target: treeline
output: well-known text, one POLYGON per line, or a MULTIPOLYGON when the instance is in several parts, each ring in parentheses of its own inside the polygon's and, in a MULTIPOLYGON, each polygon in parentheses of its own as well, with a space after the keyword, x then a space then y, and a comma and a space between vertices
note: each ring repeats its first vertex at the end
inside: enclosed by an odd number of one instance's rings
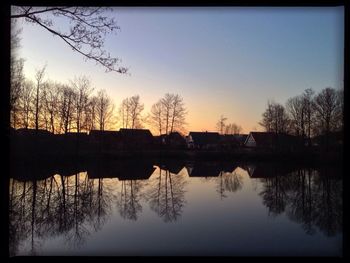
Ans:
POLYGON ((271 101, 268 101, 266 110, 262 115, 262 119, 259 124, 268 132, 285 133, 303 137, 310 145, 312 137, 322 136, 329 137, 331 133, 339 132, 343 133, 344 121, 343 123, 344 111, 344 92, 341 88, 337 90, 333 88, 328 87, 316 93, 311 89, 306 89, 302 94, 288 99, 285 105, 271 101))
POLYGON ((91 82, 86 76, 75 77, 66 84, 45 79, 46 66, 36 70, 34 81, 26 79, 23 73, 23 65, 24 61, 21 59, 17 60, 13 59, 11 65, 11 80, 10 113, 11 127, 16 129, 20 128, 33 129, 43 129, 57 134, 73 132, 87 132, 91 130, 104 130, 113 129, 117 127, 137 129, 149 125, 157 133, 161 134, 184 130, 185 120, 187 112, 182 97, 177 94, 167 94, 152 106, 151 112, 143 115, 144 107, 139 95, 134 96, 123 99, 117 112, 112 99, 105 90, 99 90, 95 92, 91 82))

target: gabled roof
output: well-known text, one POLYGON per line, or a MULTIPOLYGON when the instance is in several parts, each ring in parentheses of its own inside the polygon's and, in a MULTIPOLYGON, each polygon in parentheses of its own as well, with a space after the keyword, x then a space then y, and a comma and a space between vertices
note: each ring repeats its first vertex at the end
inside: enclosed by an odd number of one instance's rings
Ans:
POLYGON ((193 167, 186 166, 187 172, 188 170, 189 177, 216 177, 220 175, 220 172, 223 170, 217 165, 219 164, 213 163, 199 162, 195 162, 193 165, 193 167))
POLYGON ((124 137, 124 136, 141 137, 153 137, 151 133, 148 129, 131 129, 121 128, 119 131, 120 135, 124 137))
POLYGON ((78 132, 80 133, 74 132, 69 132, 62 135, 65 135, 63 136, 72 137, 83 137, 87 136, 87 133, 85 132, 78 132))
POLYGON ((241 143, 239 144, 244 144, 246 139, 247 139, 248 135, 249 134, 241 134, 237 135, 234 135, 236 139, 241 143))
MULTIPOLYGON (((282 145, 297 143, 298 137, 296 136, 291 135, 283 133, 279 133, 277 134, 273 132, 251 132, 250 134, 254 139, 258 147, 259 146, 269 146, 277 144, 282 145)), ((245 143, 247 143, 249 136, 246 139, 245 143)))
POLYGON ((161 138, 163 142, 170 143, 178 143, 176 144, 182 143, 180 144, 185 144, 186 142, 185 138, 178 132, 172 132, 169 134, 163 134, 158 137, 161 138))
POLYGON ((118 133, 117 131, 105 130, 91 130, 89 133, 89 135, 97 136, 110 135, 117 135, 118 133))
MULTIPOLYGON (((251 131, 250 136, 252 136, 255 141, 257 146, 269 146, 275 143, 276 134, 272 132, 252 132, 251 131)), ((247 143, 249 136, 248 136, 245 143, 247 143)))
POLYGON ((16 134, 21 135, 31 136, 34 135, 40 135, 49 136, 54 134, 46 130, 42 129, 35 130, 37 129, 31 129, 21 128, 16 130, 16 134))
POLYGON ((159 163, 155 164, 161 168, 161 169, 168 170, 170 173, 177 174, 185 167, 185 162, 180 160, 164 159, 166 160, 161 160, 159 163))
POLYGON ((216 144, 219 143, 220 137, 219 133, 215 132, 191 132, 190 131, 189 136, 191 136, 195 144, 200 145, 212 144, 216 144))
POLYGON ((238 145, 240 143, 238 139, 237 139, 235 135, 231 135, 225 134, 227 135, 218 135, 220 136, 220 140, 222 143, 229 144, 233 144, 238 145))

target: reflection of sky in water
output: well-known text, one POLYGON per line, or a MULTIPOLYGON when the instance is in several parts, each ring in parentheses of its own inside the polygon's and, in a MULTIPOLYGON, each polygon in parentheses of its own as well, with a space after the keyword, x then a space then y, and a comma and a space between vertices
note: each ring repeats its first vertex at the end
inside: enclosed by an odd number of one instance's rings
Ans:
MULTIPOLYGON (((74 226, 66 235, 60 234, 41 238, 34 234, 35 252, 40 255, 177 255, 181 254, 192 255, 309 255, 340 255, 342 248, 341 241, 342 237, 341 233, 328 237, 316 227, 313 235, 307 235, 299 222, 293 221, 283 212, 273 216, 263 202, 261 193, 266 186, 265 178, 252 179, 244 169, 237 167, 232 173, 224 173, 220 176, 214 177, 190 177, 185 167, 177 175, 169 173, 164 170, 160 179, 160 169, 157 167, 148 180, 120 180, 116 178, 108 178, 101 180, 103 184, 102 196, 106 199, 106 214, 96 231, 93 226, 96 222, 96 217, 91 220, 89 218, 83 219, 79 229, 86 233, 80 245, 71 245, 75 242, 67 241, 67 235, 74 235, 74 226), (134 196, 133 205, 140 207, 134 211, 135 217, 129 215, 123 210, 130 194, 134 196), (161 195, 159 203, 169 203, 159 208, 157 194, 161 195), (171 203, 171 198, 176 201, 171 203)), ((31 253, 31 237, 29 228, 29 235, 18 248, 18 255, 26 255, 31 253)), ((93 192, 98 194, 98 179, 87 180, 85 171, 79 174, 80 185, 87 181, 94 181, 93 192)), ((60 187, 61 176, 55 174, 54 187, 60 187)), ((75 175, 68 178, 68 185, 75 185, 75 175)), ((68 193, 74 196, 74 188, 70 188, 68 193)))

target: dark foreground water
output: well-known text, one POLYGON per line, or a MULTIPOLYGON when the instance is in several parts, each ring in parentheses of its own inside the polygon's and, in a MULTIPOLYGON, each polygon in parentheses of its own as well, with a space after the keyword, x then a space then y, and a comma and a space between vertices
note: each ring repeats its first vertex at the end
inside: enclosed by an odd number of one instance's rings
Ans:
POLYGON ((29 164, 18 164, 10 179, 10 255, 205 255, 266 256, 342 256, 342 174, 338 167, 308 167, 279 164, 254 163, 184 162, 170 161, 156 162, 136 161, 112 162, 90 162, 84 165, 62 165, 58 168, 44 168, 40 165, 29 164))

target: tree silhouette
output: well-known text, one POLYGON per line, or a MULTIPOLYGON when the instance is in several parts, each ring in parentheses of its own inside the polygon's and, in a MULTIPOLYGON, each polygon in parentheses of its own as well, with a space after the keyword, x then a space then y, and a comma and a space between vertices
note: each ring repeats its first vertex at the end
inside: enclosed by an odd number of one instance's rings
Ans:
POLYGON ((289 118, 283 105, 276 103, 272 101, 268 101, 267 108, 263 114, 262 115, 263 118, 259 124, 264 127, 267 132, 284 133, 288 132, 289 130, 289 118))
POLYGON ((227 119, 227 118, 222 115, 221 115, 219 120, 218 121, 216 125, 217 130, 221 133, 219 134, 223 134, 224 133, 225 125, 226 125, 225 123, 227 119))
POLYGON ((120 215, 125 219, 134 220, 136 221, 138 218, 138 214, 142 211, 142 207, 140 203, 141 198, 143 197, 142 188, 143 188, 143 184, 141 180, 122 180, 121 183, 121 187, 120 194, 117 199, 117 204, 120 215))
POLYGON ((162 218, 164 222, 170 222, 177 221, 181 215, 183 211, 182 210, 185 204, 185 192, 184 188, 186 183, 183 176, 179 174, 176 175, 169 172, 169 170, 164 170, 159 167, 159 176, 154 179, 151 183, 150 189, 147 195, 147 198, 150 204, 151 209, 156 212, 158 216, 162 218))
POLYGON ((21 182, 11 179, 10 184, 9 223, 10 239, 10 255, 17 255, 19 246, 25 241, 29 242, 31 249, 30 253, 35 254, 37 250, 44 242, 46 238, 51 238, 62 234, 67 244, 71 246, 81 246, 93 228, 97 232, 106 221, 110 214, 111 210, 111 203, 115 197, 109 187, 104 187, 102 179, 90 180, 86 173, 76 173, 72 176, 55 176, 42 180, 37 180, 21 182))
POLYGON ((13 6, 10 18, 13 20, 18 19, 23 19, 27 22, 35 24, 43 28, 66 43, 72 50, 77 52, 83 56, 86 60, 91 60, 103 66, 106 70, 106 72, 112 71, 124 74, 127 73, 128 69, 124 67, 118 66, 120 59, 112 57, 104 49, 105 35, 119 29, 114 19, 107 16, 105 12, 110 10, 109 8, 93 7, 38 7, 30 6, 26 7, 22 6, 13 6), (69 30, 65 31, 57 25, 55 18, 64 19, 68 21, 70 25, 69 30))

